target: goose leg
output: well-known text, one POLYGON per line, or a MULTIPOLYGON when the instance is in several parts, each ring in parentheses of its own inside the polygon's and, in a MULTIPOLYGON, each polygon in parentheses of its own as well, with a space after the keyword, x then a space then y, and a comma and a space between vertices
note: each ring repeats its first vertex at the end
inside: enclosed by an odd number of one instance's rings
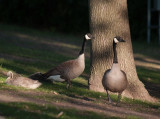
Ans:
POLYGON ((67 82, 66 88, 68 89, 69 85, 67 82))
POLYGON ((71 89, 71 81, 69 79, 69 86, 71 89))
POLYGON ((112 103, 112 101, 108 92, 108 90, 106 90, 107 94, 107 96, 109 103, 112 103))
POLYGON ((116 106, 117 104, 118 106, 118 104, 120 101, 121 97, 121 93, 118 93, 118 98, 116 106))
POLYGON ((67 80, 67 83, 66 88, 69 89, 67 88, 71 87, 71 81, 69 80, 67 80))
POLYGON ((68 90, 69 85, 68 80, 67 83, 66 87, 68 90))

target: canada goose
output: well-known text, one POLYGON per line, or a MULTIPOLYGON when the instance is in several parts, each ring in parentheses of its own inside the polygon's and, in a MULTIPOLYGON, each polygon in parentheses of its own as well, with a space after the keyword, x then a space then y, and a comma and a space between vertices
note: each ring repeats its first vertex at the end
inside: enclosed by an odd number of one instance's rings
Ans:
POLYGON ((9 71, 7 74, 8 78, 6 79, 6 83, 10 85, 20 86, 23 87, 30 89, 35 89, 37 88, 42 84, 36 80, 33 80, 29 78, 23 77, 22 76, 13 74, 13 72, 9 71))
POLYGON ((95 38, 90 34, 89 33, 85 35, 84 38, 81 50, 79 53, 78 58, 74 59, 75 60, 70 60, 62 63, 56 67, 43 74, 43 77, 46 79, 48 79, 52 81, 57 81, 61 82, 66 81, 67 83, 67 87, 66 85, 67 89, 71 84, 71 79, 73 79, 77 77, 82 74, 85 68, 85 61, 84 50, 86 42, 86 41, 95 38))
POLYGON ((125 72, 121 70, 119 65, 118 62, 116 49, 116 45, 120 42, 126 42, 120 37, 114 37, 113 42, 113 49, 114 55, 113 64, 110 70, 109 68, 104 74, 102 81, 103 86, 107 93, 107 98, 108 96, 109 103, 112 103, 112 101, 109 95, 108 90, 112 92, 118 92, 118 99, 117 104, 119 103, 122 92, 126 89, 128 83, 127 78, 125 72))

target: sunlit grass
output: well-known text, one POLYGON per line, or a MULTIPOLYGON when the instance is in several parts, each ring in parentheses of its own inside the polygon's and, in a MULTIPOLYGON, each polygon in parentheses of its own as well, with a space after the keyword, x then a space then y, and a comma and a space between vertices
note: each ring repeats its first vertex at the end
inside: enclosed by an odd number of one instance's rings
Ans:
POLYGON ((133 116, 127 116, 127 119, 143 119, 141 117, 133 116))

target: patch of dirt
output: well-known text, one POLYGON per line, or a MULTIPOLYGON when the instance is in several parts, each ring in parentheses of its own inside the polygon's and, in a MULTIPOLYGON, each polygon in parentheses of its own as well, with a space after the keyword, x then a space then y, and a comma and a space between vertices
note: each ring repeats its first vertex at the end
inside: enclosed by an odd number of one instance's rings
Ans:
POLYGON ((0 119, 5 119, 5 117, 0 116, 0 119))
MULTIPOLYGON (((134 105, 120 104, 120 106, 111 105, 107 103, 102 104, 102 103, 99 104, 95 103, 91 100, 92 101, 87 101, 83 99, 70 98, 67 102, 60 102, 52 100, 46 100, 42 98, 34 98, 35 96, 46 95, 44 96, 51 95, 55 95, 54 93, 50 94, 45 93, 37 92, 31 90, 27 91, 22 91, 4 90, 0 90, 0 102, 5 102, 3 103, 12 102, 31 102, 39 105, 43 105, 47 104, 52 105, 57 107, 66 108, 73 108, 78 110, 87 111, 92 111, 96 113, 102 113, 106 115, 107 116, 115 116, 122 117, 131 116, 136 116, 144 118, 153 119, 159 119, 160 115, 155 109, 154 112, 154 113, 149 111, 147 112, 141 111, 143 112, 138 112, 133 110, 133 106, 134 105), (26 95, 30 94, 29 95, 29 96, 26 95)), ((141 108, 136 106, 135 108, 141 108)), ((59 93, 58 95, 60 95, 59 93)))

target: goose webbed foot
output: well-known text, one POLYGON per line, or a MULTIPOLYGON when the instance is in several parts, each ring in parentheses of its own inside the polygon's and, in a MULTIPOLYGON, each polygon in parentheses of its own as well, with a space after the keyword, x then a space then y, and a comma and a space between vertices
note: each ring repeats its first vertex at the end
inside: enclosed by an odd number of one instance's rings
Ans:
POLYGON ((112 102, 111 98, 108 98, 109 103, 112 104, 112 102))
POLYGON ((112 101, 108 93, 108 100, 111 105, 112 103, 112 101))

